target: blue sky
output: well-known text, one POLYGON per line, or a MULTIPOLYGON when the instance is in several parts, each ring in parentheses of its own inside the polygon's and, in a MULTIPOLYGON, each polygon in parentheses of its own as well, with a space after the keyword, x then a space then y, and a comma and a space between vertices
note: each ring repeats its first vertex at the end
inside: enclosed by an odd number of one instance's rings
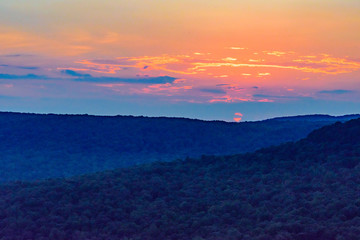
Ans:
POLYGON ((256 120, 287 115, 312 114, 316 113, 337 115, 360 113, 360 2, 356 0, 323 0, 227 1, 216 0, 210 1, 197 0, 167 1, 163 0, 145 1, 110 0, 105 2, 98 0, 32 0, 0 1, 0 111, 14 111, 48 113, 84 113, 102 115, 133 115, 186 117, 213 120, 239 121, 256 120))

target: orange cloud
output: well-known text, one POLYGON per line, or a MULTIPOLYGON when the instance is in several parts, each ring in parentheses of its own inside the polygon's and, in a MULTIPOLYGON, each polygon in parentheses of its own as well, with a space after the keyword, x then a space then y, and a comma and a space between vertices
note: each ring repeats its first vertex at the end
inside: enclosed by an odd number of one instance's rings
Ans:
MULTIPOLYGON (((114 74, 126 68, 132 68, 148 72, 157 71, 157 74, 163 72, 168 72, 180 75, 198 75, 204 72, 215 77, 221 77, 230 76, 229 71, 222 68, 257 68, 264 69, 271 68, 275 69, 294 70, 308 73, 333 75, 352 72, 356 71, 360 69, 360 62, 352 61, 345 59, 331 57, 327 55, 323 55, 316 58, 300 57, 294 56, 294 59, 286 59, 277 63, 273 62, 267 63, 266 59, 250 59, 251 64, 236 57, 216 57, 215 55, 210 58, 205 58, 199 53, 192 57, 188 55, 176 55, 172 56, 168 55, 154 56, 128 57, 120 57, 113 61, 107 62, 88 60, 83 60, 75 62, 80 64, 85 65, 92 71, 114 74), (211 68, 217 68, 220 70, 208 70, 211 68)), ((264 51, 266 55, 278 55, 279 58, 289 54, 282 52, 270 52, 264 51)), ((234 75, 251 76, 245 74, 253 74, 251 73, 239 73, 233 72, 234 75)), ((271 72, 265 74, 270 76, 271 72)), ((290 55, 295 55, 292 51, 290 55)))
POLYGON ((171 84, 167 83, 168 84, 157 84, 149 86, 145 88, 143 88, 139 91, 135 92, 137 93, 144 94, 163 95, 168 96, 173 96, 182 92, 193 89, 192 88, 192 86, 175 86, 171 84))
POLYGON ((125 68, 136 68, 142 70, 148 70, 146 69, 154 70, 158 70, 180 74, 186 75, 197 74, 193 71, 187 71, 187 69, 183 70, 178 70, 174 68, 169 67, 169 65, 179 64, 186 65, 185 59, 190 57, 186 55, 171 56, 165 55, 160 56, 154 56, 132 57, 134 58, 126 57, 119 57, 116 59, 120 62, 118 63, 115 61, 110 63, 106 62, 97 62, 90 60, 85 60, 77 61, 76 63, 85 65, 93 71, 105 73, 109 73, 113 74, 125 68))
MULTIPOLYGON (((333 75, 344 73, 348 73, 356 71, 360 69, 360 62, 350 61, 346 59, 327 57, 319 60, 303 59, 297 59, 293 60, 294 64, 293 65, 287 64, 274 64, 240 63, 235 63, 216 61, 218 62, 198 62, 194 63, 195 67, 192 68, 192 70, 205 69, 203 68, 226 67, 231 67, 238 68, 242 67, 259 68, 268 68, 289 69, 312 73, 319 73, 333 75), (306 63, 304 64, 298 64, 296 63, 306 63)), ((261 61, 251 59, 248 61, 256 62, 261 61)))
POLYGON ((121 70, 126 67, 136 67, 134 66, 128 65, 103 63, 99 63, 89 60, 80 60, 82 61, 78 61, 74 62, 76 63, 88 66, 88 70, 96 72, 103 73, 115 74, 116 72, 121 70))
MULTIPOLYGON (((261 86, 272 87, 286 84, 285 89, 298 89, 303 85, 312 86, 321 86, 322 82, 318 81, 320 79, 326 79, 325 75, 334 75, 354 72, 360 70, 360 63, 355 60, 343 58, 338 58, 327 55, 319 55, 314 58, 312 57, 300 55, 290 51, 282 52, 261 51, 258 55, 262 62, 248 62, 249 56, 253 54, 253 51, 245 50, 229 57, 228 52, 223 54, 215 53, 210 55, 194 54, 149 56, 127 57, 120 57, 110 60, 85 60, 77 61, 76 63, 84 66, 74 67, 74 69, 92 71, 103 73, 131 76, 136 75, 154 76, 165 75, 170 72, 172 77, 179 78, 170 85, 164 85, 162 84, 140 89, 134 87, 128 91, 135 94, 174 95, 181 95, 189 101, 212 102, 238 102, 243 101, 272 102, 276 100, 264 98, 260 99, 253 99, 250 90, 245 91, 244 88, 250 89, 251 86, 261 86), (204 95, 187 90, 194 88, 213 88, 216 84, 222 85, 222 89, 226 90, 226 95, 221 97, 210 94, 204 95), (315 81, 300 81, 303 79, 312 79, 315 81), (269 81, 263 81, 265 76, 269 81), (289 81, 289 77, 292 77, 293 81, 289 81)), ((333 78, 327 77, 335 82, 333 78)))
POLYGON ((248 96, 243 97, 239 97, 227 95, 220 97, 209 100, 210 103, 224 102, 228 103, 239 102, 261 102, 265 99, 255 100, 251 97, 246 97, 248 96))
POLYGON ((305 59, 297 59, 293 60, 294 62, 307 64, 311 66, 311 65, 315 66, 313 68, 307 67, 309 68, 304 68, 303 67, 304 71, 312 72, 317 73, 315 72, 331 74, 347 73, 356 71, 360 69, 360 63, 355 61, 351 61, 343 58, 335 58, 325 54, 321 59, 317 60, 313 59, 317 57, 315 57, 311 56, 309 59, 309 56, 306 56, 305 59), (317 65, 320 67, 316 68, 316 66, 317 65))
POLYGON ((224 61, 235 61, 238 59, 236 58, 231 57, 227 57, 222 59, 224 61))
POLYGON ((247 61, 252 62, 260 62, 265 60, 254 59, 250 59, 247 61))
POLYGON ((280 57, 287 54, 291 53, 295 53, 293 52, 289 52, 275 51, 264 51, 265 54, 275 56, 280 57))
POLYGON ((229 49, 236 50, 244 50, 248 48, 238 47, 229 47, 229 49))

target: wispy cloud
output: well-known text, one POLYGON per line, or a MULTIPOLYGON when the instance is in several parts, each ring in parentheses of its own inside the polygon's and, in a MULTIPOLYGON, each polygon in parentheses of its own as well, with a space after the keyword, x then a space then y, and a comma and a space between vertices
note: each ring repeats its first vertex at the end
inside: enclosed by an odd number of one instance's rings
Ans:
POLYGON ((207 93, 220 94, 226 94, 226 91, 222 89, 214 88, 202 88, 197 90, 199 90, 199 91, 207 93))
POLYGON ((239 97, 227 95, 219 97, 215 97, 212 99, 208 101, 211 103, 227 103, 244 102, 273 102, 272 100, 266 99, 255 99, 249 96, 239 97))
MULTIPOLYGON (((266 95, 268 94, 253 94, 252 96, 256 98, 273 98, 277 97, 276 98, 280 96, 266 95)), ((284 97, 282 96, 281 96, 279 97, 284 97)))
POLYGON ((75 78, 74 81, 84 82, 103 83, 119 83, 140 84, 161 84, 172 83, 178 78, 175 78, 168 76, 151 77, 143 78, 129 78, 109 77, 94 77, 90 75, 88 76, 75 78))
POLYGON ((42 76, 33 74, 21 75, 5 74, 0 74, 0 79, 10 79, 8 80, 17 79, 47 79, 47 77, 46 76, 42 76))
POLYGON ((281 100, 291 99, 295 100, 297 99, 310 98, 308 97, 301 96, 287 95, 279 95, 263 94, 253 94, 252 96, 256 99, 264 99, 281 100))
POLYGON ((287 54, 293 54, 296 52, 291 52, 275 51, 263 51, 263 53, 266 53, 264 54, 275 56, 280 57, 287 54))
POLYGON ((177 101, 176 99, 182 98, 184 99, 180 101, 185 101, 187 102, 192 100, 187 97, 186 91, 187 92, 191 91, 192 87, 193 86, 186 85, 182 85, 178 86, 170 83, 165 83, 167 84, 152 84, 147 86, 143 88, 132 88, 131 91, 132 94, 141 95, 148 95, 159 96, 172 97, 167 100, 173 101, 177 101))
POLYGON ((227 49, 236 50, 244 50, 248 48, 240 47, 230 47, 227 49))
POLYGON ((310 58, 306 56, 300 56, 294 52, 266 51, 258 53, 259 59, 250 59, 240 55, 232 56, 217 56, 214 54, 205 56, 201 54, 185 55, 167 55, 155 56, 125 57, 120 57, 116 59, 104 60, 82 60, 75 63, 84 65, 91 71, 114 74, 125 69, 132 68, 142 71, 157 71, 170 72, 175 74, 190 75, 198 75, 211 73, 213 77, 226 76, 230 76, 227 72, 226 68, 237 68, 240 70, 230 71, 239 76, 251 76, 252 74, 247 72, 243 72, 243 68, 257 68, 263 71, 266 69, 274 69, 293 70, 308 73, 334 75, 353 72, 360 69, 360 63, 346 58, 336 58, 329 55, 321 55, 310 58), (275 55, 278 59, 272 59, 270 63, 267 58, 275 55), (216 70, 208 70, 213 67, 216 70))
MULTIPOLYGON (((26 71, 25 70, 35 70, 36 67, 26 66, 29 62, 36 65, 44 63, 44 59, 38 58, 31 62, 26 59, 15 59, 1 59, 0 66, 1 71, 0 79, 29 79, 50 80, 51 84, 59 86, 76 86, 102 94, 127 95, 151 95, 165 97, 170 101, 177 99, 190 102, 207 103, 266 102, 291 102, 299 100, 305 97, 324 98, 341 98, 354 96, 354 94, 345 95, 349 90, 337 89, 333 90, 327 90, 328 85, 317 82, 316 91, 311 87, 312 81, 305 82, 301 79, 313 79, 314 83, 320 79, 336 80, 335 76, 328 76, 349 72, 354 73, 343 76, 344 81, 356 77, 357 72, 360 68, 359 63, 349 58, 335 58, 328 55, 304 56, 293 52, 259 51, 256 57, 261 62, 249 62, 250 58, 255 56, 253 50, 244 49, 240 51, 227 51, 223 53, 201 54, 167 55, 127 57, 115 57, 107 59, 91 59, 79 60, 71 64, 66 60, 66 67, 60 63, 50 63, 37 71, 26 71), (302 84, 307 84, 305 88, 295 87, 302 84), (10 69, 10 67, 24 68, 24 70, 10 69), (282 88, 275 91, 273 86, 282 88)), ((336 85, 343 88, 347 89, 348 85, 336 85)), ((2 81, 9 84, 9 81, 2 81)))
POLYGON ((0 57, 12 58, 25 57, 30 57, 34 55, 28 54, 7 54, 5 55, 0 55, 0 57))
POLYGON ((199 69, 210 68, 230 67, 239 68, 243 67, 256 68, 270 68, 285 69, 289 69, 312 73, 320 73, 325 74, 334 75, 342 73, 348 73, 353 72, 360 69, 360 64, 355 62, 349 62, 340 59, 337 61, 331 61, 327 63, 324 61, 312 61, 314 62, 307 61, 306 65, 301 63, 300 61, 288 64, 265 64, 267 63, 260 64, 252 63, 220 62, 222 61, 214 62, 198 62, 193 64, 195 65, 191 70, 196 71, 199 69))
POLYGON ((14 96, 0 95, 0 100, 2 99, 6 100, 19 98, 15 96, 14 96))
POLYGON ((97 72, 114 74, 119 71, 126 69, 133 68, 144 71, 161 71, 174 73, 187 75, 191 74, 195 74, 195 72, 189 72, 187 68, 183 70, 184 66, 185 65, 191 64, 187 61, 191 59, 189 55, 177 55, 173 56, 167 55, 163 55, 159 56, 154 56, 128 57, 119 57, 114 60, 89 60, 87 59, 75 62, 86 66, 89 70, 97 72))
POLYGON ((31 66, 26 66, 12 65, 4 64, 0 64, 0 67, 13 68, 28 70, 35 70, 39 69, 39 67, 31 66))
POLYGON ((63 69, 65 70, 61 70, 61 73, 75 77, 93 77, 89 74, 84 74, 77 72, 73 70, 67 69, 63 69))
MULTIPOLYGON (((284 80, 287 75, 296 74, 293 81, 299 81, 305 77, 322 78, 326 75, 335 75, 354 72, 359 70, 360 66, 358 62, 345 58, 337 58, 321 54, 313 57, 303 56, 297 53, 288 51, 260 51, 256 54, 258 61, 249 61, 254 52, 245 48, 241 51, 226 52, 222 55, 214 54, 165 55, 155 56, 119 57, 114 59, 90 60, 81 60, 76 63, 82 65, 84 70, 101 73, 121 75, 137 74, 141 76, 162 75, 169 73, 174 74, 177 78, 186 80, 186 88, 172 79, 160 80, 156 78, 152 79, 148 77, 129 78, 97 77, 79 77, 75 80, 79 81, 119 83, 130 83, 163 84, 170 83, 174 86, 158 86, 154 88, 145 89, 142 93, 149 93, 160 92, 168 95, 180 93, 186 95, 191 100, 207 102, 237 102, 252 101, 257 102, 292 101, 311 96, 313 92, 306 95, 302 93, 290 95, 288 90, 284 95, 258 94, 253 95, 253 91, 263 84, 269 85, 269 81, 261 83, 259 79, 271 80, 277 85, 289 84, 286 89, 294 89, 290 81, 284 80), (187 91, 189 86, 193 87, 191 91, 187 91), (256 83, 258 87, 252 87, 256 83)), ((132 88, 130 92, 137 92, 132 88)))
POLYGON ((97 77, 90 74, 82 73, 69 69, 64 69, 60 71, 60 72, 64 74, 75 78, 72 79, 75 81, 83 82, 102 83, 119 83, 140 84, 160 84, 175 83, 173 82, 179 78, 172 77, 168 76, 148 77, 123 78, 121 77, 113 77, 101 76, 97 77))
POLYGON ((338 95, 352 93, 355 91, 349 90, 340 89, 336 89, 334 90, 326 90, 318 91, 319 94, 333 94, 338 95))

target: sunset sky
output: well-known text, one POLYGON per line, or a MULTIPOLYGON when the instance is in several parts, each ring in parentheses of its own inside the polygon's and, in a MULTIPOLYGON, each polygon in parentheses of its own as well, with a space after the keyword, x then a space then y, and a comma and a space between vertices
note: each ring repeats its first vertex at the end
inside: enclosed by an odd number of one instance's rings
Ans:
POLYGON ((170 116, 236 121, 258 120, 277 116, 320 113, 336 115, 360 113, 360 0, 211 0, 141 0, 13 0, 0 2, 0 111, 13 111, 47 113, 84 113, 102 115, 125 115, 170 116))

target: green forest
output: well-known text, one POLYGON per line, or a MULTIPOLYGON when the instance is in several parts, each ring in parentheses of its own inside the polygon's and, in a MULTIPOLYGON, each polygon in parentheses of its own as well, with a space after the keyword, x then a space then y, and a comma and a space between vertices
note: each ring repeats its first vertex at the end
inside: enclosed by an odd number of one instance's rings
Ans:
POLYGON ((131 240, 219 240, 358 240, 360 235, 360 118, 343 123, 338 122, 311 132, 307 137, 301 140, 261 149, 253 153, 222 156, 204 156, 197 158, 188 158, 171 162, 156 162, 128 168, 62 179, 55 179, 31 182, 16 182, 3 184, 0 188, 0 240, 36 239, 73 240, 106 240, 110 239, 131 240))
POLYGON ((224 155, 241 153, 253 151, 260 148, 300 139, 316 128, 339 121, 359 117, 355 115, 336 118, 324 115, 319 115, 276 119, 256 122, 233 123, 217 121, 204 121, 181 118, 117 116, 112 117, 106 116, 72 115, 38 114, 7 113, 2 112, 0 116, 0 182, 18 180, 34 180, 58 177, 66 177, 112 169, 137 165, 157 161, 171 161, 188 157, 199 157, 203 155, 224 155))

